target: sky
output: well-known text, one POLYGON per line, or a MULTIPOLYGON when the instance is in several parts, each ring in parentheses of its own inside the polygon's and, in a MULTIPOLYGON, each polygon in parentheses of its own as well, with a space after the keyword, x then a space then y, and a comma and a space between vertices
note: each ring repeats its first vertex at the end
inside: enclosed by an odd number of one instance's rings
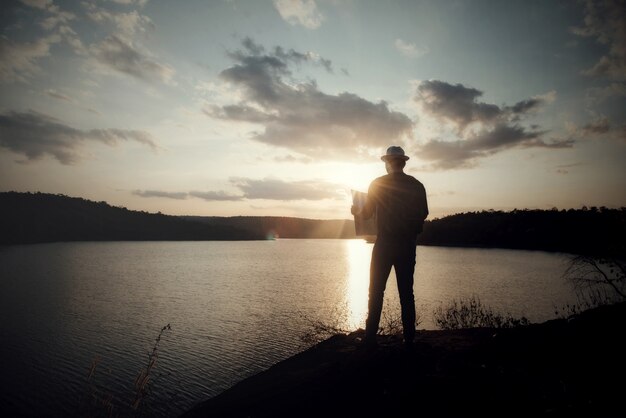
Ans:
POLYGON ((350 219, 351 189, 366 191, 371 180, 386 173, 380 157, 390 145, 402 146, 409 158, 405 171, 422 182, 427 191, 431 219, 468 211, 626 206, 626 3, 622 1, 531 1, 225 0, 183 1, 159 0, 3 0, 0 9, 0 191, 45 192, 85 198, 131 209, 177 215, 230 216, 290 216, 319 219, 350 219))

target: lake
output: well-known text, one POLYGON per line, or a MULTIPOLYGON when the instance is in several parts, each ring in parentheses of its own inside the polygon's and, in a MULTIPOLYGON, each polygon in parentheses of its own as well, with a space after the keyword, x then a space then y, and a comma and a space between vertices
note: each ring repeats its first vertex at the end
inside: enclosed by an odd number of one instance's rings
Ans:
MULTIPOLYGON (((368 270, 372 245, 362 240, 279 240, 271 241, 229 242, 82 242, 0 247, 0 357, 2 364, 0 411, 13 416, 70 416, 94 412, 89 396, 110 397, 115 415, 128 416, 134 395, 134 380, 147 361, 162 328, 171 325, 160 337, 157 365, 151 370, 150 392, 142 402, 149 416, 176 416, 198 402, 215 395, 242 380, 308 347, 301 338, 316 320, 346 329, 363 328, 367 307, 368 270)), ((437 329, 432 318, 432 309, 456 299, 475 296, 493 310, 538 322, 554 318, 556 310, 577 300, 573 287, 561 277, 570 258, 567 254, 511 250, 428 247, 418 246, 414 289, 421 329, 437 329)), ((399 306, 393 270, 386 291, 384 309, 394 315, 399 306)))

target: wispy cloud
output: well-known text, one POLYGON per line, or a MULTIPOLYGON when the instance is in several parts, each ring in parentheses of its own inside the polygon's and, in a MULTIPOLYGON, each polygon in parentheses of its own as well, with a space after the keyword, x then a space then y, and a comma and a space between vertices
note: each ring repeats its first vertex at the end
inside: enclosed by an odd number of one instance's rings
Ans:
POLYGON ((189 196, 198 198, 209 201, 240 201, 244 199, 244 196, 231 194, 224 191, 204 191, 206 192, 198 191, 190 191, 189 196))
POLYGON ((324 18, 322 14, 318 10, 315 0, 274 0, 274 5, 277 10, 283 19, 292 25, 301 25, 308 29, 316 29, 321 25, 324 18))
POLYGON ((94 56, 100 64, 115 71, 126 74, 138 79, 149 82, 158 81, 165 83, 170 83, 175 72, 173 68, 159 62, 156 59, 141 51, 128 41, 116 35, 111 35, 98 44, 92 45, 91 50, 94 56))
POLYGON ((609 120, 606 116, 600 116, 590 122, 582 127, 583 134, 603 134, 608 132, 611 128, 609 120))
POLYGON ((592 38, 601 44, 606 45, 607 51, 592 67, 585 70, 583 74, 597 77, 601 76, 623 81, 626 80, 626 8, 622 0, 586 0, 585 8, 584 26, 572 28, 572 32, 579 36, 592 38))
POLYGON ((46 91, 45 89, 45 94, 51 97, 56 99, 73 103, 75 102, 72 98, 53 89, 47 89, 46 91))
POLYGON ((110 0, 118 4, 127 5, 135 5, 141 7, 145 6, 149 1, 150 0, 110 0))
POLYGON ((81 159, 80 149, 85 141, 95 141, 104 143, 110 146, 115 146, 121 141, 135 141, 145 145, 156 151, 158 147, 148 132, 143 131, 116 129, 102 129, 82 130, 71 127, 52 117, 33 111, 27 112, 11 112, 0 114, 0 146, 16 153, 24 155, 30 161, 39 159, 46 155, 50 155, 63 164, 73 164, 81 159))
POLYGON ((565 164, 559 165, 555 167, 555 171, 556 173, 564 175, 569 174, 571 168, 572 168, 584 165, 580 162, 576 162, 576 163, 565 164))
POLYGON ((0 35, 0 82, 8 83, 13 82, 26 82, 33 76, 41 72, 41 69, 38 63, 39 60, 50 55, 50 49, 52 45, 61 41, 61 36, 54 34, 39 39, 31 42, 16 42, 0 35))
POLYGON ((402 54, 407 57, 412 58, 418 58, 425 55, 431 51, 427 47, 421 48, 412 43, 399 38, 394 41, 394 45, 396 49, 402 54))
POLYGON ((315 201, 327 199, 336 200, 345 198, 344 187, 338 184, 315 180, 287 181, 269 178, 263 179, 255 179, 235 177, 229 180, 234 186, 240 190, 242 194, 234 194, 223 191, 204 191, 174 192, 151 190, 136 190, 131 193, 143 197, 156 197, 174 199, 185 199, 189 197, 193 197, 209 201, 227 201, 258 200, 293 201, 304 200, 315 201))
POLYGON ((139 33, 143 33, 155 28, 153 21, 148 17, 135 10, 127 12, 115 12, 99 7, 95 4, 91 3, 82 3, 86 10, 87 16, 93 21, 99 23, 110 23, 114 26, 116 35, 127 38, 139 33))
POLYGON ((188 193, 184 192, 170 192, 154 190, 134 190, 131 194, 138 196, 148 198, 152 197, 173 199, 178 200, 183 200, 188 197, 188 193))
POLYGON ((288 155, 274 157, 274 161, 281 163, 294 163, 296 162, 301 163, 308 164, 312 162, 312 159, 307 157, 296 157, 290 154, 286 154, 288 155))
POLYGON ((343 188, 339 185, 323 181, 309 181, 311 180, 289 182, 277 179, 269 179, 257 180, 246 178, 232 178, 231 182, 243 192, 244 196, 248 199, 264 199, 290 201, 295 200, 311 200, 338 199, 344 197, 340 192, 343 188))
POLYGON ((211 106, 204 109, 207 114, 216 118, 254 123, 263 126, 263 131, 253 135, 253 139, 269 145, 286 148, 313 158, 338 159, 357 159, 367 155, 370 150, 387 146, 389 142, 403 143, 405 139, 411 136, 413 123, 405 114, 391 110, 385 101, 374 103, 348 92, 332 95, 320 91, 314 81, 295 83, 290 66, 301 63, 313 63, 329 68, 332 63, 318 59, 314 55, 276 48, 271 52, 247 38, 243 44, 244 50, 229 54, 237 64, 221 72, 221 78, 243 91, 244 100, 235 104, 223 106, 211 106))
POLYGON ((611 83, 610 85, 603 87, 597 87, 588 89, 586 93, 586 99, 590 105, 598 104, 607 100, 611 98, 620 97, 626 97, 626 83, 611 83))
POLYGON ((547 142, 542 139, 546 132, 535 126, 528 127, 521 124, 523 118, 541 107, 555 100, 555 93, 551 92, 523 100, 511 106, 503 106, 477 101, 484 94, 479 90, 459 84, 452 84, 437 80, 421 82, 417 88, 415 99, 422 111, 442 124, 451 126, 459 139, 453 140, 432 139, 419 146, 418 151, 421 159, 433 161, 433 168, 446 169, 476 166, 479 159, 511 148, 528 148, 532 147, 555 148, 566 148, 574 145, 572 140, 555 140, 547 142))

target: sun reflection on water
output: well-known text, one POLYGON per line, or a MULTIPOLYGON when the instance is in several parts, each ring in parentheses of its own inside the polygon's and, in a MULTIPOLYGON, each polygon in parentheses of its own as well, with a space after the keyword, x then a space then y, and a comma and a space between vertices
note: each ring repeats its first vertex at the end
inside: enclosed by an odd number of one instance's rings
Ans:
POLYGON ((348 258, 349 272, 345 295, 348 312, 347 325, 348 329, 364 328, 365 320, 367 313, 367 303, 369 279, 369 270, 371 255, 372 245, 367 243, 363 239, 346 240, 348 258))

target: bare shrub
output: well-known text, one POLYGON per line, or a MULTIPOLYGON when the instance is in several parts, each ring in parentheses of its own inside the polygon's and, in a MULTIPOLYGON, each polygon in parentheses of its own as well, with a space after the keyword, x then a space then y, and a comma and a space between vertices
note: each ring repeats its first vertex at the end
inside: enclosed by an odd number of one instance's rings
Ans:
POLYGON ((440 306, 436 308, 433 313, 433 317, 436 324, 439 328, 445 330, 480 327, 503 328, 508 328, 530 324, 530 322, 526 317, 519 318, 515 318, 508 314, 503 314, 493 311, 491 308, 483 306, 480 300, 476 295, 466 299, 454 299, 446 306, 440 306))

